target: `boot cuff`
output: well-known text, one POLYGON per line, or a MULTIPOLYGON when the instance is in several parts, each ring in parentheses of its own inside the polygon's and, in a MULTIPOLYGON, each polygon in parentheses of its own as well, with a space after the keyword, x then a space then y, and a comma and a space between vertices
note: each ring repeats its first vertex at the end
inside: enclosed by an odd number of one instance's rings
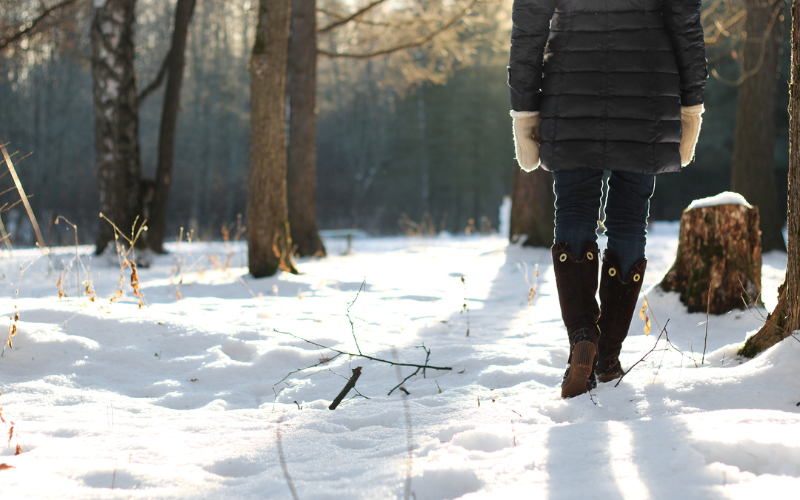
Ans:
POLYGON ((584 243, 579 259, 575 254, 573 248, 566 242, 556 242, 551 248, 551 252, 553 256, 554 260, 560 259, 560 254, 566 254, 568 258, 576 262, 581 262, 587 258, 590 260, 594 260, 598 258, 599 254, 599 248, 596 242, 592 241, 588 241, 584 243))
POLYGON ((603 255, 603 276, 608 275, 612 277, 616 277, 622 284, 627 284, 632 281, 639 282, 643 279, 647 264, 647 258, 634 263, 624 279, 621 273, 621 265, 619 259, 613 251, 606 249, 603 255))

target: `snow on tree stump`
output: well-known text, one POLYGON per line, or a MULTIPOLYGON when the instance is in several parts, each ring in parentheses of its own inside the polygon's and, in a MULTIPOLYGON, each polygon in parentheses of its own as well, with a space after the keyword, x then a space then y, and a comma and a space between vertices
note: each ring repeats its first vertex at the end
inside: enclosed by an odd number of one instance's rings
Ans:
POLYGON ((740 194, 726 192, 711 198, 694 201, 683 213, 676 259, 672 266, 659 285, 663 290, 680 292, 680 299, 687 307, 689 312, 709 312, 715 314, 723 314, 735 308, 744 309, 748 305, 760 300, 762 258, 758 208, 750 206, 740 194))

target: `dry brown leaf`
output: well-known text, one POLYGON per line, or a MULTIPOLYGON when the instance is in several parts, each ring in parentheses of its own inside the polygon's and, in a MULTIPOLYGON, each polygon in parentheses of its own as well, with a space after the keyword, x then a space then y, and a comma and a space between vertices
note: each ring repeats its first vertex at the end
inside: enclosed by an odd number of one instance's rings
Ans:
POLYGON ((645 335, 649 335, 651 328, 651 324, 649 316, 649 314, 646 318, 646 320, 644 330, 645 335))
POLYGON ((16 467, 9 465, 5 463, 0 463, 0 470, 4 470, 14 468, 16 467))
POLYGON ((134 296, 139 296, 139 281, 137 269, 135 262, 131 261, 130 264, 132 270, 131 273, 131 280, 130 284, 134 292, 134 296))
POLYGON ((21 447, 18 443, 16 446, 15 456, 16 455, 20 455, 22 452, 21 447))

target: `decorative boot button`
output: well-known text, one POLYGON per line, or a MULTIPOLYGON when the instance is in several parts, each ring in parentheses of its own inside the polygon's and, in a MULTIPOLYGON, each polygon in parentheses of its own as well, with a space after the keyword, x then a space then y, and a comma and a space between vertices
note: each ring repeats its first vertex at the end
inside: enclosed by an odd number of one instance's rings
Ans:
POLYGON ((562 253, 559 258, 560 262, 565 262, 567 259, 567 255, 566 253, 562 253))
POLYGON ((593 253, 589 252, 587 253, 587 257, 589 260, 593 260, 594 258, 594 257, 593 253))
POLYGON ((608 272, 609 275, 613 277, 614 276, 618 273, 617 272, 615 268, 611 267, 608 272))
POLYGON ((641 278, 641 275, 637 273, 637 274, 634 275, 633 280, 635 282, 639 282, 641 278))

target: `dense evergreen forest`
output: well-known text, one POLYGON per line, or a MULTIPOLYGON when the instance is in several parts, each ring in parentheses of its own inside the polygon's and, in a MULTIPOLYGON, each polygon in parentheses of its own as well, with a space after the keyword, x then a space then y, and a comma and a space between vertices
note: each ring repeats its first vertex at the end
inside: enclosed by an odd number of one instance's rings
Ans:
MULTIPOLYGON (((485 230, 498 227, 498 207, 511 190, 515 165, 506 79, 510 22, 508 2, 488 6, 466 49, 444 64, 417 50, 362 60, 320 56, 318 67, 319 99, 317 219, 320 229, 357 227, 375 235, 414 232, 485 230)), ((0 55, 0 137, 16 155, 18 168, 48 244, 68 243, 74 236, 54 221, 61 214, 80 226, 81 239, 89 243, 99 227, 89 40, 91 12, 87 5, 73 8, 64 22, 47 32, 46 38, 25 40, 0 55)), ((182 227, 194 229, 199 239, 221 238, 220 227, 234 222, 245 211, 249 140, 249 91, 248 64, 254 28, 254 1, 199 0, 189 30, 167 233, 171 240, 182 227)), ((728 47, 709 46, 709 66, 718 72, 708 80, 706 109, 696 159, 683 173, 660 176, 650 214, 656 220, 677 220, 690 200, 729 190, 738 87, 725 80, 735 78, 739 68, 728 47)), ((138 0, 136 20, 136 73, 140 90, 156 77, 168 48, 175 7, 172 1, 138 0)), ((786 214, 786 182, 788 166, 788 101, 789 55, 787 35, 782 54, 777 103, 778 121, 774 163, 782 215, 786 214)), ((163 86, 140 104, 140 143, 144 178, 154 177, 163 86)), ((16 244, 32 244, 35 239, 19 206, 1 215, 16 244)), ((0 27, 14 26, 29 15, 17 1, 0 8, 0 27)), ((0 188, 11 187, 7 177, 0 188)))

